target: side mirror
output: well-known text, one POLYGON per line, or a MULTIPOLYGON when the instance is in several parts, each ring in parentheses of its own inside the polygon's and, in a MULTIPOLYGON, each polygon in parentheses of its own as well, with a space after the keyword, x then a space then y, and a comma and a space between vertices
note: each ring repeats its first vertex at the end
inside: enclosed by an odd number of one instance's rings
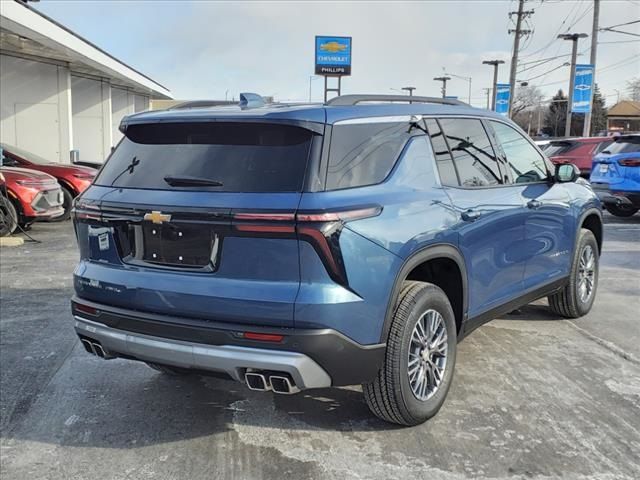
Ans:
POLYGON ((580 170, 573 164, 563 164, 556 166, 555 176, 555 180, 559 183, 564 183, 575 182, 580 176, 580 170))

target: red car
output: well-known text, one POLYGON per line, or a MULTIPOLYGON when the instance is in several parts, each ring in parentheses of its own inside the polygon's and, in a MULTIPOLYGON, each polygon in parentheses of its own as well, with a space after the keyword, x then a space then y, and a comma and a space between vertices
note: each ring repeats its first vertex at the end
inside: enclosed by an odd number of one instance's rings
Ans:
POLYGON ((20 167, 43 172, 55 177, 60 185, 65 199, 63 203, 64 213, 55 220, 65 220, 69 218, 73 199, 87 188, 91 183, 97 172, 96 169, 84 166, 70 165, 65 165, 51 162, 39 156, 10 145, 4 144, 0 144, 4 157, 2 163, 3 166, 20 167))
POLYGON ((591 172, 593 157, 599 153, 612 143, 612 139, 607 137, 587 137, 585 138, 580 138, 556 140, 551 141, 544 149, 545 153, 554 164, 566 164, 571 163, 575 165, 579 168, 581 175, 588 178, 591 172))
POLYGON ((0 228, 5 236, 14 231, 18 224, 24 228, 37 220, 47 220, 64 214, 63 203, 63 193, 60 186, 55 178, 45 173, 26 169, 10 167, 0 167, 0 173, 2 177, 0 188, 0 216, 3 223, 0 228))

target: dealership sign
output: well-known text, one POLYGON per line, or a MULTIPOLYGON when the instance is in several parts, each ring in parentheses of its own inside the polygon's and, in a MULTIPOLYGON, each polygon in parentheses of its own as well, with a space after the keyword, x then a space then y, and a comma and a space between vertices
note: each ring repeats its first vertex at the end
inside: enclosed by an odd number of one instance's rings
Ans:
POLYGON ((496 94, 495 111, 503 115, 507 115, 509 110, 510 92, 510 84, 496 84, 496 94))
POLYGON ((352 37, 341 37, 315 36, 315 73, 318 75, 331 75, 342 76, 351 74, 351 61, 352 37))
POLYGON ((575 65, 575 75, 574 90, 571 111, 574 113, 587 113, 591 111, 591 101, 593 82, 593 65, 587 64, 575 65))

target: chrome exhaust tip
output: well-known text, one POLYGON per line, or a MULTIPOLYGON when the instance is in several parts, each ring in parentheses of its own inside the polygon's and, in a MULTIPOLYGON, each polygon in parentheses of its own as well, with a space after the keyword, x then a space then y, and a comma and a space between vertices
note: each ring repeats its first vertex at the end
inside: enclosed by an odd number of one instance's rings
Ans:
POLYGON ((83 338, 80 338, 81 342, 86 351, 91 354, 94 355, 96 354, 92 344, 90 341, 83 338))
POLYGON ((268 391, 272 389, 265 375, 259 373, 253 372, 246 372, 245 375, 245 381, 247 386, 250 390, 259 391, 268 391))
POLYGON ((281 394, 294 394, 299 392, 300 390, 292 381, 289 377, 283 376, 273 375, 269 377, 269 381, 274 392, 281 394))
POLYGON ((100 344, 96 343, 92 343, 92 345, 96 355, 104 359, 105 358, 107 358, 107 355, 106 355, 104 350, 100 344))

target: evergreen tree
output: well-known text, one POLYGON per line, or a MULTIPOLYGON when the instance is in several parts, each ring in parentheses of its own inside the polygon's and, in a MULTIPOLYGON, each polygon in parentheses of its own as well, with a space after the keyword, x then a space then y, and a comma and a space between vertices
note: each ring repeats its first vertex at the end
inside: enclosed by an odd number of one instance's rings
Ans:
POLYGON ((544 117, 544 123, 543 132, 548 135, 554 137, 563 136, 565 132, 565 125, 567 113, 567 97, 561 88, 552 99, 552 100, 548 107, 544 117))
POLYGON ((591 128, 591 135, 597 134, 598 132, 606 130, 607 124, 607 109, 605 105, 605 101, 600 91, 597 82, 594 87, 594 92, 592 109, 591 128))

